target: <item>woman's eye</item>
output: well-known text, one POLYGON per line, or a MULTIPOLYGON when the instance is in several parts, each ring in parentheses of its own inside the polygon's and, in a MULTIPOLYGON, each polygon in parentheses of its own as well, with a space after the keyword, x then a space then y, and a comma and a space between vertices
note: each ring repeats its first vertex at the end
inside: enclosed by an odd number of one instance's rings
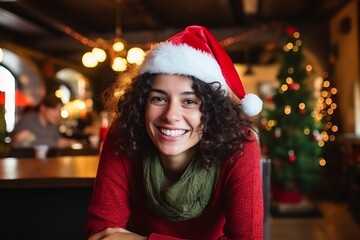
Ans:
POLYGON ((149 98, 149 102, 155 104, 162 104, 166 103, 166 99, 164 97, 158 96, 153 96, 149 98))
POLYGON ((197 102, 195 100, 191 99, 187 99, 184 101, 185 103, 190 105, 191 104, 197 104, 197 102))
POLYGON ((196 99, 186 99, 182 102, 184 102, 185 107, 190 108, 188 107, 195 108, 199 107, 200 101, 196 99))

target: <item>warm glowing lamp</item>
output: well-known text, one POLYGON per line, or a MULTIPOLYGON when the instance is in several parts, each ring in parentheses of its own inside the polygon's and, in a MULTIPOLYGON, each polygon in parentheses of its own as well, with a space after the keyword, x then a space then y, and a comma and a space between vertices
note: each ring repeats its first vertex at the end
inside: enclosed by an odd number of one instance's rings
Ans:
POLYGON ((98 62, 104 62, 106 58, 106 52, 102 49, 100 48, 96 48, 96 47, 92 49, 92 52, 95 57, 96 58, 98 62))
POLYGON ((115 71, 121 72, 126 70, 127 66, 127 62, 125 58, 119 57, 115 57, 112 64, 112 69, 115 71))
POLYGON ((96 58, 92 52, 87 52, 83 55, 82 60, 82 62, 85 67, 92 68, 97 66, 98 62, 96 58))
POLYGON ((129 49, 127 56, 127 61, 132 64, 136 64, 139 65, 143 62, 145 54, 145 53, 142 49, 137 47, 132 47, 134 48, 129 49))
POLYGON ((115 52, 119 52, 123 50, 124 50, 125 46, 124 47, 124 43, 119 40, 116 40, 113 45, 112 47, 115 52))

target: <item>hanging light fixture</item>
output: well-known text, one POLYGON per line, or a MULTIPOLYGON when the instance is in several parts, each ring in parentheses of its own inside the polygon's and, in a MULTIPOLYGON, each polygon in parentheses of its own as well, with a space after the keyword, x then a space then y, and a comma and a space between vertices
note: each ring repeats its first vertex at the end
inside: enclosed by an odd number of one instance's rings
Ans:
POLYGON ((82 58, 82 62, 85 67, 92 68, 96 67, 100 63, 105 61, 107 57, 106 51, 108 52, 110 59, 110 63, 113 70, 119 72, 125 71, 131 64, 140 65, 143 61, 145 56, 145 52, 140 47, 135 47, 127 49, 127 44, 125 40, 121 38, 122 31, 121 26, 121 0, 115 0, 115 37, 111 41, 107 41, 100 39, 95 43, 91 51, 85 53, 82 58))

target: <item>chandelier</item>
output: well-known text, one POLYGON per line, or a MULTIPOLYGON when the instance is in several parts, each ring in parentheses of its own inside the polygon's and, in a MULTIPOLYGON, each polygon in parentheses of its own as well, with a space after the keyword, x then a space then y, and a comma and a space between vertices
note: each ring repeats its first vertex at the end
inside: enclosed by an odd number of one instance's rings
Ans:
POLYGON ((109 55, 111 67, 114 71, 121 72, 125 71, 129 66, 134 64, 139 66, 143 61, 145 56, 145 52, 140 47, 134 47, 127 49, 127 44, 125 40, 121 38, 122 31, 120 21, 121 23, 121 0, 115 0, 116 7, 115 10, 115 36, 112 40, 108 41, 101 38, 95 41, 91 41, 85 44, 93 48, 91 51, 85 53, 82 57, 82 62, 85 67, 92 68, 96 67, 100 63, 105 61, 108 55, 109 55))

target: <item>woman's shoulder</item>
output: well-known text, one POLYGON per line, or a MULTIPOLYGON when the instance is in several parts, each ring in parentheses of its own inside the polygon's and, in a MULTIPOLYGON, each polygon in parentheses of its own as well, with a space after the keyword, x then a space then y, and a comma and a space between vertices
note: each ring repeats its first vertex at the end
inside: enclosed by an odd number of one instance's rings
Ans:
POLYGON ((226 168, 233 168, 235 165, 248 164, 252 163, 256 161, 260 161, 261 156, 260 155, 260 146, 259 141, 255 133, 253 133, 251 137, 247 140, 242 143, 242 148, 235 152, 230 158, 223 162, 223 167, 226 168))
POLYGON ((105 160, 103 161, 112 162, 117 162, 113 164, 120 164, 127 168, 131 167, 136 165, 136 162, 128 158, 126 153, 122 150, 120 148, 117 143, 117 139, 116 136, 109 131, 102 145, 101 150, 100 157, 105 160))

